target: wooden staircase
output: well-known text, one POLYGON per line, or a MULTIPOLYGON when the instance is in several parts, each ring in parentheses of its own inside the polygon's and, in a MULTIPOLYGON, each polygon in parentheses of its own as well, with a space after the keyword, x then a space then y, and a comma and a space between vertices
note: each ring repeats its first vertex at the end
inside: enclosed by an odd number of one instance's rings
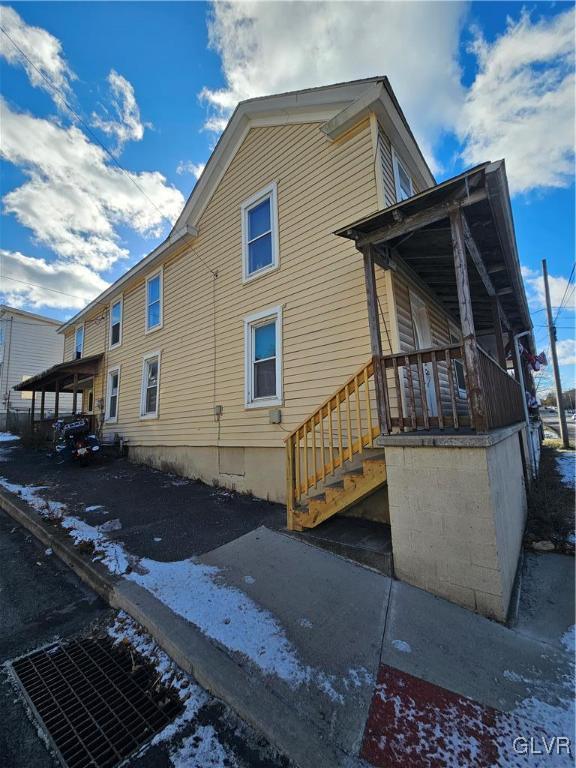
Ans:
POLYGON ((287 528, 297 531, 317 526, 332 516, 346 511, 386 484, 386 466, 383 453, 374 451, 374 439, 380 432, 377 416, 373 361, 371 360, 286 438, 287 462, 287 528))

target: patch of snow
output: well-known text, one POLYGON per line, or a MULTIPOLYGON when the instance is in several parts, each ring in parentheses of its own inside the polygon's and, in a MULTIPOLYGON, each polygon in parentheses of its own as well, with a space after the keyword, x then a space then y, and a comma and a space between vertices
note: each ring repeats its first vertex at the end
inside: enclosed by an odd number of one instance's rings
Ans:
POLYGON ((53 552, 52 548, 47 548, 44 553, 46 556, 50 556, 54 553, 53 552))
POLYGON ((153 541, 157 543, 162 541, 162 537, 155 537, 154 536, 153 541))
POLYGON ((94 548, 93 560, 102 562, 112 574, 119 575, 125 574, 130 565, 130 561, 121 544, 111 541, 98 529, 73 516, 67 516, 61 522, 62 527, 66 529, 77 545, 83 542, 89 542, 93 544, 94 548))
POLYGON ((14 435, 8 432, 0 432, 0 442, 16 441, 21 439, 18 435, 14 435))
POLYGON ((116 531, 122 529, 122 524, 120 520, 116 518, 117 519, 112 519, 105 522, 97 526, 97 530, 101 532, 106 533, 116 531))
POLYGON ((563 484, 570 488, 576 490, 576 453, 572 451, 566 451, 558 454, 556 458, 556 466, 562 478, 563 484))
POLYGON ((310 629, 314 626, 313 625, 311 621, 306 618, 300 618, 298 622, 299 625, 305 628, 310 629))
POLYGON ((392 640, 392 644, 395 649, 401 652, 406 653, 411 653, 412 649, 409 643, 402 640, 396 639, 392 640))
POLYGON ((86 512, 99 512, 103 514, 108 514, 103 505, 97 505, 99 504, 96 505, 86 506, 85 509, 86 512))
POLYGON ((232 755, 223 747, 213 726, 207 725, 198 727, 193 734, 183 739, 178 748, 171 751, 170 759, 174 768, 237 768, 238 764, 232 755))
POLYGON ((44 517, 53 519, 62 517, 66 509, 66 505, 59 502, 47 500, 38 495, 40 491, 47 490, 47 486, 27 486, 11 483, 5 478, 0 477, 0 485, 6 490, 19 496, 35 510, 44 517))
POLYGON ((576 625, 572 625, 561 637, 561 643, 565 649, 569 652, 574 653, 576 649, 576 625))
POLYGON ((255 583, 255 581, 254 577, 248 575, 244 577, 244 581, 245 583, 250 585, 255 583))

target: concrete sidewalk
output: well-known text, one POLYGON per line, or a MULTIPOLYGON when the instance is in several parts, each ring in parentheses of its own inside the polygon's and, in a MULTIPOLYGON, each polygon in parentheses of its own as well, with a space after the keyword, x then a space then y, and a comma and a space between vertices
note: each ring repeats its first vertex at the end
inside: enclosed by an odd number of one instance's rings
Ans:
MULTIPOLYGON (((514 735, 573 736, 574 727, 573 682, 573 558, 557 555, 527 556, 517 626, 508 628, 308 544, 262 526, 200 555, 178 560, 160 560, 124 547, 114 531, 102 532, 51 504, 54 487, 0 495, 0 504, 118 607, 140 622, 181 667, 263 733, 267 739, 301 766, 348 766, 368 762, 374 765, 538 765, 513 752, 514 735), (65 515, 57 524, 53 510, 65 515)), ((566 754, 545 765, 568 765, 566 754)), ((76 505, 82 500, 81 488, 76 489, 76 505)))

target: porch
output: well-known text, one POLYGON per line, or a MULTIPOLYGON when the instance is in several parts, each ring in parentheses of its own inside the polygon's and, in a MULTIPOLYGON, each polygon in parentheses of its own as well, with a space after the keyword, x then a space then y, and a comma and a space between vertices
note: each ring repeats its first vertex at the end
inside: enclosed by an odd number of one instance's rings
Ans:
POLYGON ((526 511, 525 487, 530 479, 532 461, 525 428, 528 418, 525 392, 533 383, 518 349, 518 334, 523 334, 525 347, 532 346, 531 324, 520 271, 504 163, 487 163, 334 233, 354 241, 363 258, 372 357, 286 439, 288 529, 301 531, 315 527, 337 514, 349 514, 377 499, 377 519, 390 526, 395 574, 407 581, 498 619, 505 617, 514 577, 526 511), (390 286, 404 286, 405 299, 394 289, 392 313, 398 326, 392 334, 379 302, 376 270, 391 271, 390 286), (443 340, 428 318, 433 309, 444 325, 443 340), (382 342, 384 333, 389 344, 385 354, 382 342))
POLYGON ((61 417, 82 415, 88 418, 92 431, 97 428, 93 387, 95 378, 99 373, 103 354, 98 354, 58 364, 38 374, 27 379, 14 387, 15 390, 31 392, 30 411, 30 423, 33 430, 48 439, 51 435, 53 423, 61 417), (45 405, 45 396, 48 391, 54 393, 54 408, 52 413, 48 414, 45 405), (71 409, 61 409, 61 398, 62 394, 72 394, 71 409))

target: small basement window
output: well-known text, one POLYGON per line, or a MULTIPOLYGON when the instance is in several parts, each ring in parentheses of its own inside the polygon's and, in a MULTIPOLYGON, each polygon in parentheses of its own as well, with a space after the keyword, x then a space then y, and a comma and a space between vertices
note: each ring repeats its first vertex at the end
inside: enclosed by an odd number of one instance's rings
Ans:
POLYGON ((120 345, 122 340, 122 325, 123 303, 122 297, 111 305, 110 312, 110 349, 120 345))
POLYGON ((141 418, 154 418, 158 416, 159 385, 160 365, 160 353, 156 352, 148 355, 144 358, 143 363, 141 394, 141 418))
POLYGON ((412 179, 405 166, 400 159, 394 149, 392 151, 394 175, 396 192, 396 201, 400 202, 409 198, 414 195, 412 179))
MULTIPOLYGON (((116 367, 108 371, 107 390, 106 419, 109 422, 116 422, 118 419, 118 402, 119 394, 120 368, 116 367)), ((90 411, 90 401, 88 407, 90 411)))
POLYGON ((281 335, 282 313, 281 306, 253 315, 245 319, 245 368, 246 372, 245 393, 246 407, 265 407, 282 405, 282 394, 281 335))
POLYGON ((247 281, 276 268, 278 264, 278 228, 276 184, 271 184, 243 203, 241 207, 242 215, 243 280, 247 281))

